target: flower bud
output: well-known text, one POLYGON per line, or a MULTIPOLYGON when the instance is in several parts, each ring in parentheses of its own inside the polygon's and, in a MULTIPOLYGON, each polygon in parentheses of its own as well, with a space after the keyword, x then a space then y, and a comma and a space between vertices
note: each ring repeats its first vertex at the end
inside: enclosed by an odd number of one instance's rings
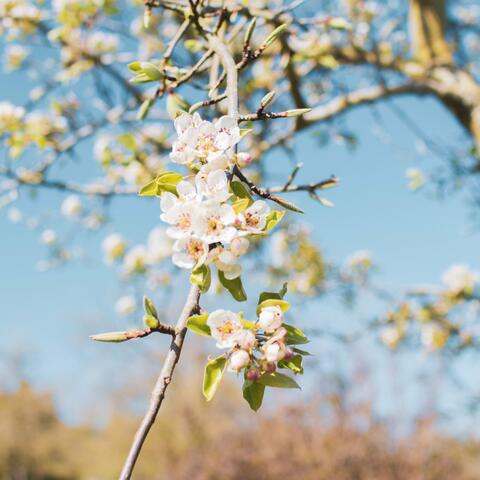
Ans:
POLYGON ((249 153, 245 152, 239 152, 236 157, 238 165, 241 167, 245 167, 251 164, 253 159, 251 155, 249 153))
POLYGON ((236 372, 247 366, 250 362, 250 355, 244 350, 236 350, 230 355, 229 370, 236 372))
POLYGON ((235 336, 235 341, 237 345, 241 348, 245 350, 249 350, 255 347, 257 342, 255 335, 251 330, 243 329, 238 331, 238 332, 235 336))
POLYGON ((277 306, 272 306, 263 308, 260 313, 258 323, 261 329, 262 329, 267 333, 272 333, 282 325, 283 319, 283 314, 281 309, 277 306))
POLYGON ((258 380, 259 379, 261 374, 258 368, 254 367, 251 367, 247 372, 246 376, 247 380, 254 382, 258 380))
POLYGON ((276 362, 264 361, 261 366, 263 371, 266 373, 274 373, 276 370, 276 362))
POLYGON ((230 248, 231 252, 234 256, 239 257, 245 255, 248 250, 249 244, 249 240, 243 237, 236 237, 231 241, 230 248))
POLYGON ((295 353, 292 348, 288 347, 286 347, 285 354, 283 359, 285 360, 289 360, 293 357, 295 353))
POLYGON ((277 342, 269 343, 265 344, 264 349, 265 357, 268 362, 277 362, 283 359, 285 355, 286 349, 285 345, 281 342, 277 342))

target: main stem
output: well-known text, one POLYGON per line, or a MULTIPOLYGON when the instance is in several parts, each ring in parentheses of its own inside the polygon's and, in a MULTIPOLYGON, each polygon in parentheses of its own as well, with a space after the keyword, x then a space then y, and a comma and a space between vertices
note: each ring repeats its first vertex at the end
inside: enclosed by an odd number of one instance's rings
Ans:
MULTIPOLYGON (((176 332, 171 343, 160 374, 152 392, 149 407, 137 431, 120 475, 119 480, 129 480, 144 443, 162 404, 168 386, 171 382, 174 371, 180 357, 187 329, 186 325, 188 318, 199 308, 200 292, 198 285, 192 285, 181 313, 175 327, 176 332)), ((228 114, 238 120, 238 79, 235 61, 224 43, 217 36, 210 36, 210 43, 211 47, 221 60, 227 74, 227 86, 226 91, 228 102, 228 114)))
POLYGON ((175 367, 180 357, 186 333, 186 323, 189 317, 197 310, 200 296, 199 286, 192 285, 181 313, 175 326, 176 332, 172 339, 168 353, 164 361, 163 367, 152 392, 149 407, 134 437, 134 439, 119 478, 121 480, 126 480, 130 479, 136 462, 144 443, 151 428, 154 423, 159 410, 165 397, 166 390, 171 381, 175 367))

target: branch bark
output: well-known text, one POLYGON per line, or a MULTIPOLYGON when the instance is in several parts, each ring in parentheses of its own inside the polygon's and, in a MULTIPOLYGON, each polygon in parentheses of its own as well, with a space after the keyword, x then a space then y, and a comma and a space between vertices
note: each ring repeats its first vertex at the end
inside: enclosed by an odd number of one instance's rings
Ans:
POLYGON ((199 308, 200 291, 198 285, 192 285, 181 313, 175 327, 176 332, 171 342, 169 351, 164 361, 163 367, 152 392, 149 407, 136 433, 119 478, 121 480, 126 480, 130 479, 136 462, 144 443, 151 428, 155 421, 156 417, 164 399, 167 388, 170 383, 176 366, 180 357, 187 329, 186 324, 188 318, 199 308))

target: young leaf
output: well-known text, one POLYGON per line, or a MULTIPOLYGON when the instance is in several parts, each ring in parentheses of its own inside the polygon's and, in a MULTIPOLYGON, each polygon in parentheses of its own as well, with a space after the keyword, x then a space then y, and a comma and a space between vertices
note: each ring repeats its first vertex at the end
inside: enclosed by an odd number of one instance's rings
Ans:
POLYGON ((226 279, 224 274, 220 269, 218 272, 218 277, 221 284, 229 291, 233 298, 239 302, 245 301, 248 298, 243 288, 242 282, 240 276, 232 280, 226 279))
POLYGON ((157 317, 147 313, 148 314, 144 315, 143 320, 145 325, 150 328, 153 329, 157 328, 159 325, 159 321, 157 317))
POLYGON ((263 301, 271 299, 283 299, 284 296, 287 292, 287 288, 288 284, 289 283, 285 282, 282 287, 282 288, 279 293, 273 292, 262 292, 259 297, 258 304, 261 304, 263 301))
POLYGON ((190 278, 191 283, 195 284, 199 286, 202 293, 206 293, 209 289, 211 284, 211 271, 209 266, 203 264, 192 271, 190 278))
POLYGON ((257 18, 255 17, 253 17, 247 28, 244 38, 244 44, 247 45, 249 44, 255 27, 256 25, 257 18))
POLYGON ((289 302, 285 301, 286 300, 280 299, 271 298, 266 300, 265 300, 258 304, 257 309, 257 315, 259 315, 262 309, 267 307, 278 306, 282 311, 283 312, 287 311, 290 307, 290 306, 289 302))
POLYGON ((278 27, 272 32, 270 34, 264 42, 264 44, 265 48, 269 46, 276 40, 280 37, 281 34, 285 31, 288 26, 287 24, 283 24, 278 27))
POLYGON ((131 71, 136 73, 141 71, 141 64, 139 61, 136 61, 129 63, 127 66, 131 71))
POLYGON ((203 393, 207 401, 211 401, 213 398, 219 385, 226 367, 227 361, 226 357, 223 355, 208 362, 205 368, 204 378, 203 385, 203 393))
POLYGON ((253 201, 252 197, 246 186, 241 182, 239 181, 233 181, 230 183, 230 187, 235 196, 241 199, 245 199, 245 198, 250 200, 253 201))
POLYGON ((286 112, 286 116, 289 117, 294 117, 302 115, 311 111, 313 109, 309 108, 301 108, 299 109, 295 109, 289 110, 286 112))
POLYGON ((144 308, 145 312, 150 315, 156 318, 158 318, 158 314, 156 309, 152 301, 146 296, 143 297, 144 308))
POLYGON ((157 179, 154 179, 145 185, 139 190, 138 195, 141 196, 153 196, 157 195, 157 189, 158 191, 157 184, 157 179))
POLYGON ((278 363, 278 367, 281 368, 287 368, 291 370, 294 374, 303 374, 303 367, 302 365, 303 361, 303 357, 299 354, 292 356, 289 360, 282 360, 278 363))
POLYGON ((288 334, 287 341, 286 343, 290 345, 305 344, 309 342, 308 338, 306 336, 302 331, 297 328, 287 324, 283 323, 283 327, 287 330, 288 334))
POLYGON ((146 99, 142 104, 137 114, 137 120, 141 121, 145 119, 148 114, 150 109, 153 104, 153 100, 151 99, 146 99))
POLYGON ((295 380, 290 377, 286 375, 281 373, 276 372, 274 373, 268 373, 264 374, 258 379, 258 383, 260 383, 266 386, 278 388, 296 388, 300 389, 300 387, 295 380))
POLYGON ((247 198, 242 198, 233 202, 232 206, 234 210, 237 214, 242 212, 243 211, 248 208, 251 203, 251 201, 247 198))
POLYGON ((163 78, 163 74, 158 67, 153 64, 149 62, 141 62, 140 65, 143 71, 148 78, 153 81, 162 79, 163 78))
POLYGON ((307 351, 294 347, 293 350, 294 352, 304 356, 311 356, 312 354, 307 351))
POLYGON ((267 215, 266 221, 266 225, 263 231, 266 232, 270 231, 273 228, 280 222, 283 217, 285 213, 284 211, 279 211, 275 210, 271 212, 267 215))
POLYGON ((265 388, 265 385, 257 382, 253 382, 246 380, 243 385, 243 398, 247 401, 249 405, 252 410, 257 411, 261 407, 263 400, 265 388))
POLYGON ((207 324, 208 317, 208 313, 203 314, 191 316, 187 321, 187 328, 188 328, 198 334, 206 336, 211 336, 210 328, 207 324))

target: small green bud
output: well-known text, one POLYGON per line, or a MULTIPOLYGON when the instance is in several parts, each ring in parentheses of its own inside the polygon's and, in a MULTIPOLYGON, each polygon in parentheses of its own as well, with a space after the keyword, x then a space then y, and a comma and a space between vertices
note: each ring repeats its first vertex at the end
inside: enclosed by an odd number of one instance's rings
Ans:
POLYGON ((140 64, 144 74, 151 80, 153 80, 153 81, 162 79, 164 76, 163 74, 157 66, 152 63, 148 62, 141 62, 140 64))
POLYGON ((262 98, 261 102, 261 107, 264 108, 270 104, 273 100, 276 94, 277 93, 273 90, 269 92, 262 98))
POLYGON ((115 332, 110 332, 98 334, 90 336, 91 339, 96 341, 105 342, 112 342, 117 343, 129 340, 129 336, 127 331, 119 331, 115 332))
POLYGON ((254 30, 256 25, 257 18, 255 17, 254 17, 249 24, 245 34, 244 40, 244 44, 247 45, 249 44, 254 30))
POLYGON ((287 29, 288 25, 289 24, 282 24, 273 31, 267 38, 264 42, 264 48, 268 47, 280 37, 283 32, 287 29))
POLYGON ((144 308, 145 312, 153 317, 158 319, 158 314, 154 305, 152 301, 146 296, 143 297, 144 308))
POLYGON ((153 315, 147 314, 145 316, 144 314, 143 320, 146 326, 152 329, 156 329, 159 325, 159 321, 158 318, 154 317, 153 315))
POLYGON ((289 117, 293 117, 300 116, 311 111, 313 109, 309 108, 301 108, 299 109, 295 109, 289 110, 286 112, 286 116, 289 117))
POLYGON ((153 104, 153 100, 151 99, 147 99, 141 105, 137 114, 137 120, 141 121, 145 119, 145 118, 148 114, 150 109, 153 104))
POLYGON ((178 117, 182 112, 188 112, 190 106, 188 102, 184 98, 177 94, 169 94, 167 98, 167 111, 172 120, 178 117))

